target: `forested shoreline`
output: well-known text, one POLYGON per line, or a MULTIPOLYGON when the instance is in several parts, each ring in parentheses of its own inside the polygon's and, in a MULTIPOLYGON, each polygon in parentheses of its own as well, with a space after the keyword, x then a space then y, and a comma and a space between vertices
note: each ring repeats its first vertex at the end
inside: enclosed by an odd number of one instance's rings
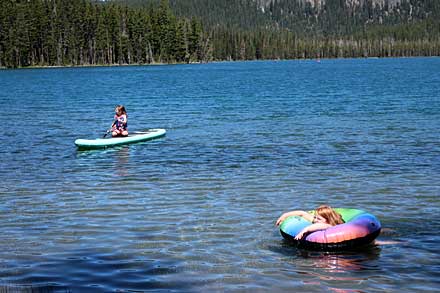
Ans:
MULTIPOLYGON (((390 57, 431 56, 440 56, 440 0, 358 0, 230 0, 216 1, 196 0, 170 0, 173 11, 180 16, 195 16, 201 19, 212 40, 213 60, 293 59, 314 58, 390 57), (202 5, 207 2, 211 5, 202 5)), ((137 5, 146 2, 142 0, 114 0, 137 5)))
POLYGON ((327 0, 325 7, 313 7, 297 1, 278 0, 265 7, 257 7, 258 1, 240 0, 216 1, 205 7, 202 0, 165 0, 137 1, 44 0, 20 1, 4 0, 0 2, 0 67, 14 68, 36 66, 77 66, 185 63, 236 60, 378 57, 440 56, 440 36, 439 3, 432 0, 421 1, 405 0, 398 6, 379 9, 372 2, 356 9, 348 7, 335 0, 327 0))
POLYGON ((0 67, 53 66, 70 66, 140 64, 198 62, 205 60, 204 37, 201 23, 196 19, 176 18, 171 11, 167 1, 162 1, 159 7, 143 8, 131 8, 112 3, 105 3, 83 0, 58 0, 10 1, 0 1, 0 67))

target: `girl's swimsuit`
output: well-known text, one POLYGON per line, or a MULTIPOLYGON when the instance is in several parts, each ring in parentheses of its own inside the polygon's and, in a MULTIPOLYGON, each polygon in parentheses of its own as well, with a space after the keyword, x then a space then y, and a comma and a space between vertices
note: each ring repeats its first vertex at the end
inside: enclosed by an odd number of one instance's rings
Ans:
POLYGON ((115 118, 115 129, 120 130, 120 131, 127 130, 127 120, 126 115, 123 115, 119 116, 115 115, 114 120, 115 118))

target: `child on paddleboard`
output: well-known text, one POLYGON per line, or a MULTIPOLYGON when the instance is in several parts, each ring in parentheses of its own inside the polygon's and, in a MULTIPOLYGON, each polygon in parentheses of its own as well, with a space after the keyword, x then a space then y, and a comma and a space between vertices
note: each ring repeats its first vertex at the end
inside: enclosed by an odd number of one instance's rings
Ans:
POLYGON ((116 106, 115 111, 114 121, 112 125, 112 135, 113 137, 122 136, 128 136, 127 123, 127 115, 125 107, 123 105, 120 105, 116 106))

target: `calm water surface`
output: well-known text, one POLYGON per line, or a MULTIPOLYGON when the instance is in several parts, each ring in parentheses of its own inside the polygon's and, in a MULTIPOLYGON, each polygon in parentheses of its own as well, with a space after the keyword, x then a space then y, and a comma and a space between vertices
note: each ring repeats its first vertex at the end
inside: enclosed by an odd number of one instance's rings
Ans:
POLYGON ((252 291, 284 290, 308 292, 333 291, 337 292, 436 291, 440 284, 439 232, 440 194, 440 58, 379 59, 230 63, 170 66, 7 70, 0 71, 0 102, 3 109, 0 156, 0 289, 93 292, 163 290, 186 291, 252 291), (283 240, 273 223, 281 213, 293 209, 312 209, 323 202, 333 206, 365 209, 379 217, 385 230, 378 238, 383 243, 360 250, 329 254, 297 250, 283 240), (158 140, 105 150, 78 152, 73 143, 75 139, 101 137, 112 121, 113 107, 120 102, 127 106, 130 131, 166 127, 168 135, 158 140))

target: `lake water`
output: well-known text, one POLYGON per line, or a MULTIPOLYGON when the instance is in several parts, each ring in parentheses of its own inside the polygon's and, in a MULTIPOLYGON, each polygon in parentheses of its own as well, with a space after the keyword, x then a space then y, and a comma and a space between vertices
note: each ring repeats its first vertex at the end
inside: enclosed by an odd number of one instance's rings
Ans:
POLYGON ((440 220, 440 58, 371 59, 229 63, 165 66, 0 70, 0 102, 2 106, 3 127, 0 133, 0 288, 27 292, 52 291, 94 292, 163 290, 184 291, 260 291, 349 292, 436 291, 440 284, 440 220), (384 228, 378 244, 359 250, 331 254, 299 250, 284 241, 274 223, 281 213, 295 209, 312 209, 323 202, 336 207, 350 207, 363 209, 377 216, 384 228), (101 137, 112 122, 114 106, 121 103, 127 107, 130 131, 165 127, 168 135, 157 140, 110 149, 78 152, 73 142, 77 138, 101 137))

